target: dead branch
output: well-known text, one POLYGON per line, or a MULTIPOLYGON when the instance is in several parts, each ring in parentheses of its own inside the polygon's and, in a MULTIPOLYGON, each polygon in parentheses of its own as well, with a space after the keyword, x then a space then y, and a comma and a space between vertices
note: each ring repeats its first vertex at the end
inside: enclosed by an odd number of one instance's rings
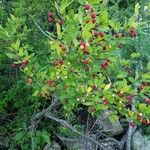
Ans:
POLYGON ((42 111, 38 113, 32 118, 31 123, 31 127, 30 125, 29 129, 31 133, 31 138, 32 146, 32 150, 34 150, 35 149, 34 144, 34 134, 37 126, 40 121, 44 116, 46 112, 50 111, 51 109, 57 105, 58 105, 58 100, 56 96, 52 96, 52 102, 50 106, 42 111))
POLYGON ((56 117, 52 114, 50 113, 46 113, 45 115, 46 117, 55 121, 59 123, 65 127, 70 129, 74 132, 86 139, 94 143, 100 147, 100 148, 105 147, 103 144, 101 144, 93 139, 93 138, 90 137, 85 135, 86 134, 83 134, 76 129, 74 127, 64 120, 60 119, 56 117))

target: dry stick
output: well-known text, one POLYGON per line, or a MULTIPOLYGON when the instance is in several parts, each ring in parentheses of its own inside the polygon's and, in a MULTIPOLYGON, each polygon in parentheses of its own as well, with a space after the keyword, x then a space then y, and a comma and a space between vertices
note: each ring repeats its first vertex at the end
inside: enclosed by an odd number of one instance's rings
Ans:
POLYGON ((50 106, 42 111, 36 114, 31 121, 31 126, 29 128, 31 132, 31 141, 32 145, 31 143, 32 147, 32 150, 35 150, 34 141, 34 136, 33 136, 36 129, 36 127, 42 117, 44 117, 44 116, 46 112, 51 110, 54 106, 58 105, 57 101, 58 103, 58 100, 56 96, 53 96, 52 98, 52 102, 50 106))
POLYGON ((64 120, 57 118, 52 114, 50 113, 46 113, 45 115, 46 117, 55 121, 59 123, 65 127, 69 128, 70 129, 74 132, 78 134, 84 138, 94 143, 99 146, 101 147, 99 148, 106 147, 105 145, 101 144, 93 139, 94 138, 90 138, 90 137, 83 134, 77 130, 72 126, 64 120))

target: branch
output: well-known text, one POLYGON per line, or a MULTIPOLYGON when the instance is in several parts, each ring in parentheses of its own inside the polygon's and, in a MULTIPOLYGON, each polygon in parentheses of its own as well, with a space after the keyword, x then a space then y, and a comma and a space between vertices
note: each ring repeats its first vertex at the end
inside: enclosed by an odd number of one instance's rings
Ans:
POLYGON ((84 138, 92 142, 93 143, 94 143, 100 147, 100 148, 105 147, 103 144, 101 144, 93 139, 94 138, 89 138, 91 137, 84 135, 86 134, 83 134, 77 130, 71 125, 64 120, 57 118, 52 114, 50 113, 46 113, 45 115, 46 117, 55 121, 59 123, 65 127, 70 129, 74 132, 78 134, 84 138))
POLYGON ((35 149, 34 144, 34 135, 36 128, 36 127, 40 121, 43 116, 44 118, 45 113, 46 113, 51 110, 51 109, 57 105, 58 105, 58 100, 56 96, 52 96, 52 102, 50 106, 42 111, 38 113, 32 118, 31 123, 31 127, 30 125, 29 129, 31 132, 31 136, 32 150, 34 150, 35 149))
POLYGON ((55 38, 57 37, 49 33, 50 34, 49 36, 46 32, 45 33, 42 29, 34 19, 30 14, 28 14, 30 18, 31 18, 34 23, 44 35, 53 41, 54 39, 55 38))

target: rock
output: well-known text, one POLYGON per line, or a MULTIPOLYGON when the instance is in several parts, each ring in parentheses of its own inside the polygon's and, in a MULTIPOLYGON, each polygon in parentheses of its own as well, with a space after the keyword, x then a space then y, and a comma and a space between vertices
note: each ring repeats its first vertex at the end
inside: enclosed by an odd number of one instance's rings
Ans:
POLYGON ((121 125, 119 120, 118 120, 113 123, 112 124, 109 120, 110 111, 106 110, 106 112, 105 110, 99 118, 97 122, 98 125, 102 127, 103 131, 108 134, 108 135, 112 137, 115 136, 122 134, 124 130, 123 129, 122 125, 121 125))
POLYGON ((148 136, 142 135, 142 134, 141 130, 137 130, 139 131, 136 131, 132 138, 132 150, 150 150, 150 138, 146 137, 148 136))
POLYGON ((56 143, 56 142, 52 142, 54 143, 48 144, 46 145, 43 150, 61 150, 61 149, 59 145, 59 144, 56 143))
POLYGON ((105 147, 102 148, 102 150, 118 150, 118 148, 115 144, 115 143, 111 141, 106 141, 108 142, 101 142, 105 147))
MULTIPOLYGON (((96 147, 95 143, 92 142, 83 138, 80 136, 79 136, 75 139, 71 139, 65 140, 64 138, 60 139, 63 140, 67 146, 68 150, 96 150, 97 149, 97 145, 96 147)), ((95 140, 96 140, 96 135, 92 134, 90 135, 89 136, 95 140)))

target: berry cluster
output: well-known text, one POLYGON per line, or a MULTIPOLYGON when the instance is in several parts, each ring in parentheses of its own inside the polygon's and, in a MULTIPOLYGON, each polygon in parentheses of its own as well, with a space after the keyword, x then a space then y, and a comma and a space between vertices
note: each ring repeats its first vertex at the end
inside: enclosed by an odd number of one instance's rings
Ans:
POLYGON ((89 43, 83 42, 80 43, 80 47, 83 51, 83 54, 89 55, 91 53, 88 51, 89 43))
POLYGON ((149 83, 145 82, 143 83, 142 83, 140 87, 140 91, 141 91, 147 86, 149 85, 147 84, 149 83))
POLYGON ((66 49, 63 45, 63 44, 60 43, 59 46, 62 50, 62 51, 66 51, 66 49))
POLYGON ((54 62, 54 66, 56 67, 60 65, 63 65, 63 61, 60 57, 58 60, 54 62))
POLYGON ((134 95, 128 95, 130 96, 126 96, 126 99, 129 105, 130 104, 132 103, 132 98, 133 100, 134 95))
POLYGON ((145 125, 150 125, 150 123, 149 119, 146 119, 144 118, 142 113, 139 113, 137 117, 137 120, 145 125))
POLYGON ((110 60, 107 59, 105 62, 106 63, 101 64, 102 69, 105 70, 106 70, 108 65, 109 65, 110 61, 110 60))
POLYGON ((51 12, 49 12, 48 15, 48 20, 49 22, 53 22, 54 20, 53 16, 55 15, 51 12))
POLYGON ((29 61, 27 60, 23 60, 20 65, 19 68, 22 69, 23 69, 28 65, 29 61))
MULTIPOLYGON (((54 14, 52 12, 48 12, 48 22, 54 22, 54 14)), ((58 20, 57 22, 61 27, 63 25, 63 21, 62 20, 58 20)))
POLYGON ((103 99, 103 104, 106 105, 110 104, 109 103, 109 102, 106 98, 104 101, 103 99))
MULTIPOLYGON (((94 8, 93 8, 88 4, 85 5, 85 10, 88 11, 89 11, 90 9, 91 13, 90 15, 92 20, 91 19, 92 23, 93 23, 97 22, 96 21, 97 14, 96 16, 95 12, 94 8)), ((89 23, 90 21, 91 20, 87 20, 86 23, 89 23)))
POLYGON ((33 81, 32 78, 28 78, 27 81, 28 84, 32 84, 33 81))
POLYGON ((11 68, 16 68, 17 66, 17 64, 13 63, 11 64, 10 65, 11 68))
POLYGON ((137 35, 137 34, 134 27, 131 27, 130 30, 130 36, 132 37, 136 37, 137 35))

